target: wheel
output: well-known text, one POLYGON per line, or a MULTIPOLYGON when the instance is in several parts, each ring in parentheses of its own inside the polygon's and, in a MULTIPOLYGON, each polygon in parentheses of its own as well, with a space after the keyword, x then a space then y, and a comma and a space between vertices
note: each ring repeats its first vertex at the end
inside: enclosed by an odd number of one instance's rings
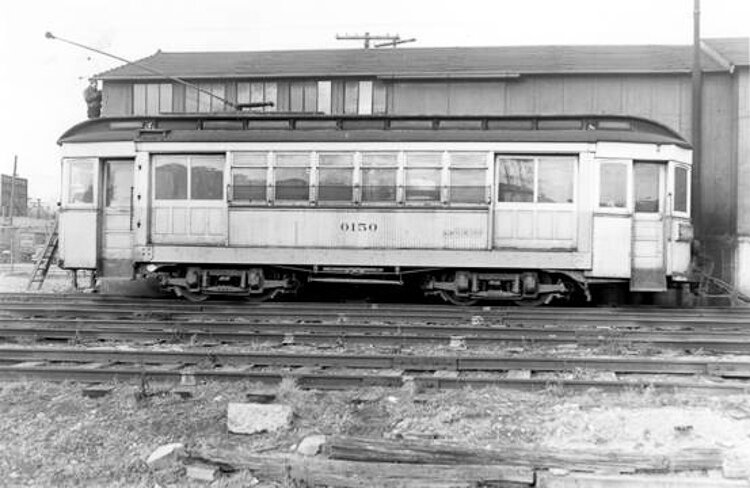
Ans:
POLYGON ((454 294, 456 293, 445 291, 441 291, 440 295, 445 301, 454 305, 461 306, 472 306, 478 303, 479 299, 458 296, 454 294))
POLYGON ((186 289, 180 288, 175 288, 175 293, 179 296, 186 298, 189 302, 198 303, 206 301, 210 296, 199 292, 193 292, 186 289))

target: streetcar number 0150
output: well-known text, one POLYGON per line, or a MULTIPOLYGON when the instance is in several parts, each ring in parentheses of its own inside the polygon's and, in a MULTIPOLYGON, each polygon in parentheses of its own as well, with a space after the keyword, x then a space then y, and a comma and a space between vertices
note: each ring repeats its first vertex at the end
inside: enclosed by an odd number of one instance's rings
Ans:
POLYGON ((379 229, 376 223, 352 222, 342 222, 340 225, 340 229, 345 232, 375 232, 379 229))

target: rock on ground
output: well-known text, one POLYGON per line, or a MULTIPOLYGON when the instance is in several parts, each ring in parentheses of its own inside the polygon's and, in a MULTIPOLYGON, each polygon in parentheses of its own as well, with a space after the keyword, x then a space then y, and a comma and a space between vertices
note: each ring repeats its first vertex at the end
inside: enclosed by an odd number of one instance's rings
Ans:
POLYGON ((167 466, 177 459, 180 455, 184 453, 184 445, 181 443, 172 443, 158 447, 149 457, 146 462, 151 469, 158 469, 167 466))
POLYGON ((291 423, 293 413, 291 407, 285 405, 275 404, 235 403, 228 403, 227 427, 230 433, 251 434, 269 431, 274 431, 288 427, 291 423))
POLYGON ((313 456, 319 453, 322 447, 326 441, 326 435, 312 435, 307 437, 302 440, 297 448, 297 452, 306 456, 313 456))

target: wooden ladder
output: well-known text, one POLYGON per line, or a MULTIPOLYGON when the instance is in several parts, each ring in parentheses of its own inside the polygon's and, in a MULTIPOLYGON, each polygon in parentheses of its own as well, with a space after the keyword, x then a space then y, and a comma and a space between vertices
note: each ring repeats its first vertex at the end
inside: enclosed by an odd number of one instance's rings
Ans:
POLYGON ((44 249, 41 255, 37 260, 29 282, 27 286, 27 290, 31 290, 33 285, 37 284, 36 290, 41 289, 47 275, 53 259, 58 247, 58 224, 56 220, 54 226, 48 238, 44 249))

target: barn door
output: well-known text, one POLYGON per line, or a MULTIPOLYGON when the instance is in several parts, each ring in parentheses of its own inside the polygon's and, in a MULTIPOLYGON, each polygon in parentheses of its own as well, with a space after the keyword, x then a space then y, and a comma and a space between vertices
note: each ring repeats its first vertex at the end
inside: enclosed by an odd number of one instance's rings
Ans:
POLYGON ((105 160, 102 174, 103 182, 103 198, 101 228, 101 255, 100 272, 102 277, 129 277, 132 273, 132 261, 133 233, 132 222, 133 172, 134 160, 130 159, 105 160))
POLYGON ((663 291, 667 290, 666 277, 665 244, 665 174, 666 164, 659 162, 647 162, 635 161, 633 166, 634 196, 634 204, 632 242, 632 269, 630 291, 653 292, 663 291))

